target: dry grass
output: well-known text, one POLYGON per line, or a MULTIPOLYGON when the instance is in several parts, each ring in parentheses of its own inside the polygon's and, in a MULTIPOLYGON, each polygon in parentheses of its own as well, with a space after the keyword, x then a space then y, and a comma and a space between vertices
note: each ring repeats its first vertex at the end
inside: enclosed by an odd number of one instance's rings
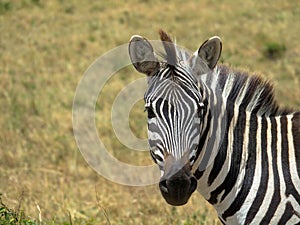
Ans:
MULTIPOLYGON (((88 66, 98 57, 116 46, 126 43, 132 34, 140 34, 153 39, 157 38, 157 29, 162 27, 177 38, 179 44, 190 49, 195 49, 209 36, 217 35, 222 36, 224 47, 221 61, 257 72, 274 81, 279 102, 285 105, 300 108, 300 92, 299 88, 300 64, 300 4, 295 0, 251 1, 234 0, 172 1, 122 1, 118 2, 61 0, 48 1, 36 0, 0 0, 0 7, 0 89, 0 127, 0 192, 6 205, 18 208, 22 196, 21 206, 27 215, 37 221, 47 221, 52 224, 217 224, 216 213, 198 194, 194 194, 188 205, 176 208, 167 205, 162 198, 156 186, 138 188, 121 186, 106 180, 97 174, 85 163, 78 150, 72 132, 72 103, 77 83, 88 66), (271 43, 278 43, 286 48, 283 54, 276 59, 269 59, 264 53, 271 43)), ((122 78, 114 77, 109 84, 110 92, 99 97, 99 102, 103 105, 99 110, 100 115, 99 129, 111 151, 126 162, 134 159, 136 164, 150 163, 150 157, 145 153, 129 153, 115 138, 109 121, 110 109, 114 97, 124 85, 140 76, 131 68, 119 73, 122 78)), ((131 121, 131 126, 138 136, 145 137, 145 125, 142 110, 137 104, 132 113, 142 119, 131 121)))

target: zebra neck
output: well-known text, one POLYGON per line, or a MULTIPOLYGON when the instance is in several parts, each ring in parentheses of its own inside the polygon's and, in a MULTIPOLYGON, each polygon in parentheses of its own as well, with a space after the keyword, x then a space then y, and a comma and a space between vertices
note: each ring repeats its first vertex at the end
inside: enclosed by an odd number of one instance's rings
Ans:
POLYGON ((200 178, 208 166, 212 163, 218 152, 223 142, 223 139, 226 133, 227 112, 226 105, 222 95, 216 95, 214 90, 202 83, 203 102, 206 107, 203 121, 201 125, 199 142, 198 149, 198 153, 197 158, 193 167, 193 171, 195 174, 196 178, 200 178))
POLYGON ((300 187, 291 183, 299 184, 300 170, 300 162, 299 158, 300 144, 299 140, 300 136, 300 112, 278 116, 261 116, 246 111, 235 105, 232 110, 228 109, 227 120, 227 129, 218 153, 211 164, 203 171, 198 183, 198 190, 216 209, 220 217, 225 221, 228 219, 229 224, 236 220, 252 220, 256 214, 261 201, 271 201, 271 193, 281 190, 284 196, 291 195, 296 196, 297 201, 300 201, 300 187), (295 161, 289 165, 288 157, 295 161), (286 182, 289 186, 280 185, 286 182), (247 215, 243 212, 251 210, 247 215), (272 170, 275 166, 275 173, 273 174, 272 170), (257 189, 260 193, 257 196, 257 189))
MULTIPOLYGON (((205 170, 199 166, 197 176, 198 174, 198 190, 203 196, 207 200, 217 208, 219 207, 223 208, 226 204, 228 197, 233 199, 235 193, 237 193, 245 173, 245 162, 247 153, 245 150, 249 144, 249 140, 245 137, 249 136, 249 130, 250 124, 257 120, 257 116, 243 110, 240 110, 239 107, 232 104, 226 108, 226 116, 221 121, 212 119, 212 124, 215 123, 223 124, 224 128, 210 126, 210 133, 215 135, 219 133, 218 138, 221 140, 216 149, 211 150, 210 158, 207 160, 207 164, 205 170)), ((212 137, 208 137, 207 144, 203 147, 205 151, 210 148, 209 143, 212 137)))
POLYGON ((291 203, 299 210, 300 194, 300 168, 300 112, 293 112, 279 109, 273 100, 268 83, 265 87, 257 77, 251 78, 246 75, 238 76, 232 73, 224 74, 225 69, 220 68, 223 75, 218 78, 218 82, 212 79, 204 82, 207 87, 203 94, 210 97, 208 102, 214 103, 207 108, 212 115, 215 107, 220 107, 220 114, 215 117, 211 116, 211 121, 208 126, 207 136, 201 133, 205 140, 200 153, 208 151, 212 153, 204 168, 200 166, 194 173, 198 181, 198 190, 203 196, 208 201, 214 206, 224 224, 250 224, 252 220, 262 221, 266 218, 270 220, 275 211, 271 209, 260 209, 260 205, 274 205, 274 210, 279 203, 284 210, 285 203, 278 200, 289 197, 291 203), (212 151, 208 145, 213 133, 219 134, 220 144, 212 151), (216 128, 213 124, 219 121, 223 122, 216 128), (220 89, 216 88, 219 84, 220 89))

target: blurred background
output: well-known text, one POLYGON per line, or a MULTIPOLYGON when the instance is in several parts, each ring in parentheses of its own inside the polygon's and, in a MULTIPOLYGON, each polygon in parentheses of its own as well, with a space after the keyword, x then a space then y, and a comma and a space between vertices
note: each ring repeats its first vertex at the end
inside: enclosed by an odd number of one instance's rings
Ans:
MULTIPOLYGON (((223 50, 221 62, 258 74, 273 82, 279 105, 300 109, 300 2, 293 0, 211 0, 189 1, 177 0, 173 1, 139 0, 126 1, 58 0, 49 1, 37 0, 0 0, 0 128, 0 224, 13 224, 6 221, 22 221, 27 224, 180 224, 220 224, 213 209, 198 193, 194 193, 188 204, 182 207, 174 207, 167 205, 161 196, 157 185, 142 187, 129 187, 116 184, 105 179, 92 170, 82 157, 76 145, 72 127, 72 105, 76 87, 89 65, 101 55, 118 46, 127 43, 133 34, 143 35, 149 39, 158 39, 157 29, 164 28, 171 36, 176 38, 178 44, 192 50, 196 50, 204 40, 217 34, 223 40, 223 50)), ((119 160, 136 165, 148 165, 152 163, 148 152, 138 152, 127 149, 115 136, 110 122, 111 108, 114 99, 124 86, 142 76, 130 66, 123 69, 111 78, 100 95, 96 106, 98 131, 110 152, 119 160)), ((132 108, 130 115, 130 127, 137 137, 146 138, 146 117, 142 100, 132 108)))

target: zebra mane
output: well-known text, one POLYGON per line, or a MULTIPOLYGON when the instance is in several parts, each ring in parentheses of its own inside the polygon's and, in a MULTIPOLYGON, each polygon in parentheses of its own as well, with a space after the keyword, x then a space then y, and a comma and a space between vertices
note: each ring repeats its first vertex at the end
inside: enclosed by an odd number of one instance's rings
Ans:
MULTIPOLYGON (((243 93, 243 98, 240 106, 246 109, 251 112, 261 116, 271 116, 286 115, 293 112, 291 109, 285 108, 280 108, 278 104, 275 99, 275 95, 273 85, 268 81, 264 80, 259 76, 255 74, 251 75, 245 71, 237 70, 231 68, 222 64, 218 65, 218 69, 219 75, 214 77, 217 77, 219 86, 223 93, 227 91, 224 90, 227 79, 232 79, 232 87, 229 93, 224 94, 228 96, 227 101, 233 102, 241 101, 237 98, 243 93)), ((210 74, 213 76, 215 74, 210 74)))
MULTIPOLYGON (((205 83, 209 86, 213 83, 213 80, 217 79, 217 82, 222 91, 226 96, 227 101, 234 103, 241 100, 240 106, 245 108, 246 110, 261 116, 271 116, 286 115, 295 111, 287 108, 281 108, 276 101, 273 86, 269 81, 264 80, 256 74, 250 74, 245 71, 233 69, 225 65, 221 64, 216 67, 218 68, 207 74, 205 83), (232 80, 230 93, 225 93, 225 84, 228 79, 232 80), (242 100, 240 98, 241 94, 244 96, 242 100)), ((191 55, 191 54, 188 50, 178 46, 174 43, 169 35, 161 29, 159 29, 159 33, 165 52, 161 51, 162 50, 157 51, 158 55, 163 59, 161 63, 171 67, 175 66, 177 62, 187 62, 191 55)), ((180 64, 186 67, 187 70, 193 73, 192 69, 187 64, 180 64)), ((199 80, 202 80, 201 76, 199 80)))
POLYGON ((159 31, 160 38, 163 44, 164 48, 166 52, 166 55, 167 63, 169 66, 173 66, 175 65, 177 61, 176 48, 172 40, 168 34, 164 31, 161 28, 159 31))
MULTIPOLYGON (((174 43, 171 38, 166 32, 161 29, 159 31, 160 38, 162 42, 165 52, 161 49, 157 49, 156 54, 162 59, 161 63, 166 64, 170 66, 173 66, 177 64, 175 63, 182 62, 187 62, 190 57, 192 53, 190 52, 186 49, 180 46, 177 46, 176 41, 176 39, 174 43)), ((191 69, 189 68, 187 67, 187 69, 191 69)))

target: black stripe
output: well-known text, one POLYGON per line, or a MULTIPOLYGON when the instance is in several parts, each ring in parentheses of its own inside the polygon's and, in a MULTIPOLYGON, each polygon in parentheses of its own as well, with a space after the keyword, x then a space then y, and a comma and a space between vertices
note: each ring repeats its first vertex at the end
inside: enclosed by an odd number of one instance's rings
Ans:
POLYGON ((204 170, 200 171, 201 170, 197 169, 194 174, 195 178, 198 180, 203 176, 204 172, 204 170))
MULTIPOLYGON (((224 90, 225 85, 229 75, 228 75, 230 72, 228 67, 222 66, 218 66, 218 68, 220 71, 220 73, 218 77, 218 84, 221 90, 224 90)), ((210 74, 208 74, 212 76, 214 75, 210 74)))
POLYGON ((194 76, 190 74, 182 68, 175 67, 176 78, 180 79, 179 82, 176 82, 179 86, 183 88, 191 97, 197 95, 198 95, 198 88, 197 81, 194 76))
POLYGON ((298 177, 300 177, 300 112, 298 112, 294 114, 292 120, 292 129, 295 152, 296 162, 297 167, 298 177))
POLYGON ((168 108, 168 101, 161 98, 158 98, 155 106, 155 110, 157 114, 157 115, 159 118, 163 118, 163 120, 167 123, 167 127, 171 128, 171 124, 168 108))
MULTIPOLYGON (((234 186, 238 176, 240 168, 240 164, 242 156, 243 143, 245 127, 246 117, 246 113, 243 109, 241 110, 240 108, 239 112, 237 122, 234 128, 233 147, 232 146, 231 160, 230 169, 226 177, 221 185, 219 186, 213 191, 212 190, 210 198, 208 201, 212 204, 216 204, 218 195, 225 190, 224 194, 222 196, 221 200, 222 202, 225 198, 230 192, 234 186)), ((227 136, 229 135, 224 134, 227 136)))
POLYGON ((256 139, 257 125, 257 116, 253 114, 252 114, 250 118, 249 136, 248 151, 248 156, 246 166, 246 170, 245 175, 241 189, 235 199, 226 211, 223 213, 222 218, 225 220, 229 217, 235 214, 241 207, 245 201, 246 198, 249 193, 252 184, 255 171, 256 159, 256 145, 257 137, 256 139))
POLYGON ((289 162, 289 150, 288 146, 287 127, 287 118, 286 116, 282 116, 280 119, 281 124, 282 144, 282 166, 284 178, 286 186, 286 196, 293 195, 293 196, 299 204, 300 202, 300 197, 297 191, 296 190, 291 178, 289 162))
POLYGON ((262 117, 261 124, 261 146, 258 146, 258 151, 260 151, 261 155, 261 162, 257 162, 257 163, 261 163, 261 168, 262 172, 259 186, 258 191, 254 200, 247 214, 245 222, 246 224, 250 224, 254 218, 258 211, 260 207, 261 206, 266 193, 268 181, 269 172, 268 167, 267 145, 267 122, 265 117, 262 117))
POLYGON ((234 76, 234 80, 232 88, 228 97, 228 100, 235 101, 236 101, 238 96, 239 96, 241 91, 246 83, 247 77, 245 74, 241 73, 236 73, 234 76))
MULTIPOLYGON (((249 94, 245 94, 245 97, 244 95, 243 100, 240 106, 240 107, 245 109, 245 111, 247 107, 252 99, 253 95, 249 94)), ((249 87, 245 87, 243 88, 247 88, 248 91, 249 89, 249 87)), ((254 91, 253 92, 254 94, 254 91)))
POLYGON ((274 190, 271 202, 267 212, 262 220, 260 224, 262 225, 265 224, 269 224, 281 200, 280 193, 280 183, 277 165, 277 151, 278 153, 277 144, 277 125, 276 121, 274 117, 270 117, 271 125, 271 133, 272 137, 271 141, 272 157, 272 165, 274 180, 274 190))
POLYGON ((163 160, 160 156, 156 154, 152 151, 150 149, 150 154, 155 163, 158 163, 155 161, 159 160, 157 161, 163 162, 163 160))
POLYGON ((286 224, 287 221, 293 216, 294 212, 293 208, 290 202, 287 202, 284 213, 283 214, 278 223, 279 224, 286 224))
MULTIPOLYGON (((231 101, 231 99, 235 99, 238 94, 238 92, 235 87, 238 79, 238 77, 236 76, 234 77, 235 81, 233 81, 234 86, 233 86, 227 99, 228 99, 226 105, 227 121, 227 125, 225 131, 225 132, 221 146, 215 159, 213 167, 209 175, 208 180, 208 185, 210 186, 214 181, 218 175, 226 159, 228 142, 228 133, 232 119, 234 115, 234 102, 231 101)), ((210 204, 215 204, 217 201, 217 196, 220 192, 215 192, 213 197, 212 195, 210 198, 211 200, 210 204)), ((226 80, 222 79, 223 80, 219 80, 219 82, 226 82, 226 80)), ((225 78, 229 79, 229 76, 225 78)))
MULTIPOLYGON (((204 132, 200 138, 199 143, 197 150, 195 161, 197 161, 198 158, 200 154, 203 149, 203 147, 207 138, 208 133, 210 129, 211 113, 212 112, 208 111, 207 121, 207 125, 204 131, 204 132)), ((202 171, 201 171, 198 169, 197 169, 194 174, 195 178, 199 180, 203 174, 204 170, 202 171)))
POLYGON ((209 175, 208 180, 208 185, 210 186, 214 181, 218 175, 226 159, 227 152, 228 138, 228 131, 230 127, 231 122, 234 114, 234 105, 230 102, 228 102, 226 108, 227 108, 226 112, 227 118, 226 117, 227 123, 226 127, 225 132, 221 146, 216 157, 214 161, 213 167, 209 175))
POLYGON ((223 225, 225 225, 225 222, 220 216, 219 219, 223 225))

